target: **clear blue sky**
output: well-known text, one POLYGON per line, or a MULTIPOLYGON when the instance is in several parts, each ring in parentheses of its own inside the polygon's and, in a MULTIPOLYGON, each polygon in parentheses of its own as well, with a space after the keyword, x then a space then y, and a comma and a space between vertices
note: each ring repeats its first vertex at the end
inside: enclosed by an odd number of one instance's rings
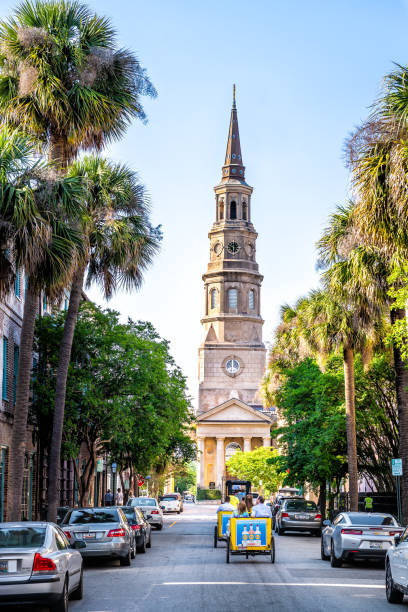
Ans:
MULTIPOLYGON (((367 109, 379 91, 384 74, 392 69, 394 62, 408 64, 408 0, 242 0, 230 1, 152 0, 143 3, 126 0, 93 0, 87 3, 99 13, 110 17, 118 31, 120 45, 134 49, 160 93, 156 100, 146 102, 149 119, 147 127, 135 121, 124 139, 105 152, 112 158, 126 162, 139 172, 152 197, 154 223, 163 225, 164 237, 161 253, 148 273, 140 293, 118 295, 109 303, 126 317, 149 319, 171 343, 171 351, 189 379, 191 395, 197 396, 197 348, 201 340, 200 318, 204 307, 202 277, 209 255, 208 231, 213 221, 215 208, 212 187, 219 181, 225 150, 233 83, 237 83, 237 99, 242 149, 248 183, 254 186, 253 221, 259 233, 257 256, 264 279, 262 299, 265 342, 271 339, 281 303, 291 302, 317 283, 315 244, 331 210, 348 197, 348 177, 341 157, 345 136, 367 115, 367 109)), ((9 15, 15 2, 0 0, 0 16, 9 15)), ((89 295, 101 304, 99 293, 90 290, 89 295)))

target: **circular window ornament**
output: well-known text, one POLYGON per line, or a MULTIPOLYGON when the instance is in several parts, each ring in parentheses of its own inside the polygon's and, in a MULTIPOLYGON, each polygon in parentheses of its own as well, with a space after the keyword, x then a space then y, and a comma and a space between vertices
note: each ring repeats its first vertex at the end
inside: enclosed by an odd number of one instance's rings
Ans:
POLYGON ((239 361, 235 358, 231 358, 227 360, 225 367, 228 374, 232 376, 235 376, 239 373, 240 369, 240 365, 239 361))
POLYGON ((214 247, 214 251, 217 256, 218 256, 222 253, 223 247, 221 243, 219 242, 217 242, 214 247))
POLYGON ((233 175, 234 174, 236 173, 236 169, 234 167, 232 170, 233 175))
POLYGON ((237 254, 239 250, 239 245, 236 241, 232 241, 228 243, 228 252, 233 255, 237 254))

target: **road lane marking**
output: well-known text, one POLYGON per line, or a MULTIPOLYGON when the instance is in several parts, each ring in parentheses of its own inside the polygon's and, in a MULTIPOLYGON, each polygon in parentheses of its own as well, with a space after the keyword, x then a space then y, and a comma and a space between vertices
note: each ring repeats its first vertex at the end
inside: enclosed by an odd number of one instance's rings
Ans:
POLYGON ((158 586, 172 586, 217 585, 215 586, 223 585, 227 586, 228 585, 263 586, 306 587, 304 586, 313 587, 326 587, 345 588, 384 589, 385 585, 367 584, 337 583, 313 583, 267 582, 255 582, 233 581, 211 581, 207 582, 201 581, 194 581, 192 582, 164 582, 157 585, 158 586))
POLYGON ((174 526, 177 522, 178 521, 175 521, 168 526, 170 527, 174 526))

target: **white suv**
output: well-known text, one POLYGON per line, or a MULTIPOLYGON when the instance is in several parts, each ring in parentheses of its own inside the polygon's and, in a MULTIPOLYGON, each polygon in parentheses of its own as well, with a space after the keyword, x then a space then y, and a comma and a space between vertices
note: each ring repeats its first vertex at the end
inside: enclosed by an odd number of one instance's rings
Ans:
POLYGON ((180 501, 177 496, 169 495, 164 495, 160 502, 160 506, 163 512, 177 512, 179 515, 182 510, 180 501))

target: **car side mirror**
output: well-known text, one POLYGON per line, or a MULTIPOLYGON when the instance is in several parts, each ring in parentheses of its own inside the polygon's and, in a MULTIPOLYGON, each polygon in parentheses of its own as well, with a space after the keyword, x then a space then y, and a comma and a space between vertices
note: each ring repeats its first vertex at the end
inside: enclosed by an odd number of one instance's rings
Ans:
POLYGON ((71 546, 71 548, 77 550, 86 548, 86 544, 85 542, 80 540, 75 540, 71 546))
POLYGON ((401 540, 401 535, 399 534, 394 536, 394 545, 397 546, 400 544, 401 540))
POLYGON ((331 521, 327 519, 325 520, 324 520, 322 524, 325 526, 327 526, 331 525, 331 521))

